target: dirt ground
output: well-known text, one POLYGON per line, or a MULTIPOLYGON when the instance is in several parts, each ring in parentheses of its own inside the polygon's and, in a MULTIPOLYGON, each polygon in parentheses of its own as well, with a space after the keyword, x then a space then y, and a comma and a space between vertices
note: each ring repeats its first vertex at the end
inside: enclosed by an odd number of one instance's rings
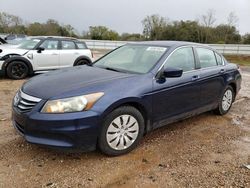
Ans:
POLYGON ((16 81, 0 78, 0 85, 0 188, 11 187, 113 187, 232 187, 250 187, 250 170, 243 165, 250 164, 250 73, 243 71, 243 81, 242 88, 229 114, 223 116, 217 116, 211 113, 206 113, 156 130, 145 136, 137 149, 126 155, 118 157, 108 157, 101 154, 97 151, 89 153, 73 154, 59 152, 26 143, 22 137, 17 134, 11 124, 11 101, 14 94, 24 81, 16 81))

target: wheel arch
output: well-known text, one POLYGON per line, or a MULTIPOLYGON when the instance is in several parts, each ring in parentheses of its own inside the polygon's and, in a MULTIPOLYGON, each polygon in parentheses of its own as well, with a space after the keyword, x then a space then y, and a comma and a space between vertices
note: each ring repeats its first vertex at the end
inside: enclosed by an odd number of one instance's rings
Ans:
POLYGON ((232 87, 236 95, 237 89, 237 87, 235 82, 230 82, 228 85, 232 87))
POLYGON ((234 96, 233 100, 234 102, 236 97, 237 91, 237 86, 235 82, 231 82, 227 85, 232 87, 234 92, 234 96))
POLYGON ((144 134, 145 134, 151 130, 152 129, 151 124, 150 112, 147 107, 143 103, 141 100, 142 99, 134 98, 126 98, 128 99, 123 99, 116 102, 109 106, 103 113, 101 117, 102 122, 108 115, 110 113, 114 110, 120 107, 125 106, 131 106, 137 109, 142 115, 144 119, 145 123, 145 127, 144 134))
POLYGON ((16 56, 9 58, 4 62, 2 66, 2 71, 3 69, 4 74, 6 74, 7 67, 9 64, 10 63, 14 61, 21 61, 23 62, 28 66, 29 70, 29 74, 33 74, 33 67, 30 61, 23 57, 19 56, 16 56))
POLYGON ((81 60, 87 60, 89 63, 90 65, 92 62, 92 60, 87 56, 86 56, 82 55, 84 56, 79 56, 74 62, 73 66, 76 66, 77 62, 81 60))

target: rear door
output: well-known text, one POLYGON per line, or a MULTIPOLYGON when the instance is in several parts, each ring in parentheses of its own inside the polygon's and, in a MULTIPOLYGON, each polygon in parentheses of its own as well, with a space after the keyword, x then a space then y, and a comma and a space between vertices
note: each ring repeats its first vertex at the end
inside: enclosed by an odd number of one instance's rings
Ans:
POLYGON ((196 47, 196 52, 200 65, 201 70, 200 74, 201 88, 201 105, 204 106, 212 106, 217 104, 224 87, 224 81, 223 76, 225 72, 224 66, 222 60, 219 55, 220 54, 215 55, 217 54, 212 50, 207 48, 200 47, 196 47))
POLYGON ((76 46, 76 45, 73 41, 67 40, 62 40, 61 42, 60 59, 60 66, 61 68, 66 67, 72 67, 74 63, 74 62, 80 55, 79 51, 76 46))
POLYGON ((37 50, 34 50, 33 57, 34 66, 34 70, 44 70, 55 69, 59 68, 59 44, 58 40, 54 39, 47 39, 38 47, 44 48, 44 50, 39 53, 37 50))
POLYGON ((158 126, 162 126, 168 119, 188 113, 200 106, 199 100, 200 96, 200 92, 199 77, 200 71, 196 69, 195 59, 192 47, 183 47, 178 49, 170 56, 165 64, 165 68, 179 68, 183 69, 183 75, 178 78, 166 78, 164 82, 158 80, 154 80, 153 87, 153 118, 155 122, 159 122, 158 126))

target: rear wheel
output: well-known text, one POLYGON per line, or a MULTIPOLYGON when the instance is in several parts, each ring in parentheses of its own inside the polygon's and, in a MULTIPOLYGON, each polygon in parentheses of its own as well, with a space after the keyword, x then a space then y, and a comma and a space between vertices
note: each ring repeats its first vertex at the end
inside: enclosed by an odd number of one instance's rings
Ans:
POLYGON ((129 106, 124 106, 115 110, 109 114, 105 120, 99 137, 98 142, 99 147, 102 152, 108 155, 116 156, 117 155, 121 155, 129 152, 135 148, 143 136, 144 128, 144 120, 142 115, 136 108, 129 106))
POLYGON ((219 105, 217 109, 215 110, 216 114, 223 115, 227 113, 230 109, 234 100, 235 96, 235 92, 231 86, 227 86, 227 87, 224 92, 222 97, 221 98, 219 102, 219 105))
POLYGON ((89 61, 85 59, 81 59, 77 61, 75 65, 76 66, 89 64, 89 61))
POLYGON ((7 67, 7 75, 9 78, 16 79, 22 79, 26 77, 27 77, 28 73, 29 73, 29 69, 28 67, 24 62, 20 61, 13 61, 12 63, 11 61, 7 67))

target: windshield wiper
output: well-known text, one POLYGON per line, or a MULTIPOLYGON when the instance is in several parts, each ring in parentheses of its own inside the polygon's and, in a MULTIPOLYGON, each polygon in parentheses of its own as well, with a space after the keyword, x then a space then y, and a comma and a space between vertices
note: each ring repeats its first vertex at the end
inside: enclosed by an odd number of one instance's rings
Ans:
POLYGON ((106 70, 109 70, 117 72, 121 72, 123 71, 113 68, 109 67, 105 67, 106 70))

